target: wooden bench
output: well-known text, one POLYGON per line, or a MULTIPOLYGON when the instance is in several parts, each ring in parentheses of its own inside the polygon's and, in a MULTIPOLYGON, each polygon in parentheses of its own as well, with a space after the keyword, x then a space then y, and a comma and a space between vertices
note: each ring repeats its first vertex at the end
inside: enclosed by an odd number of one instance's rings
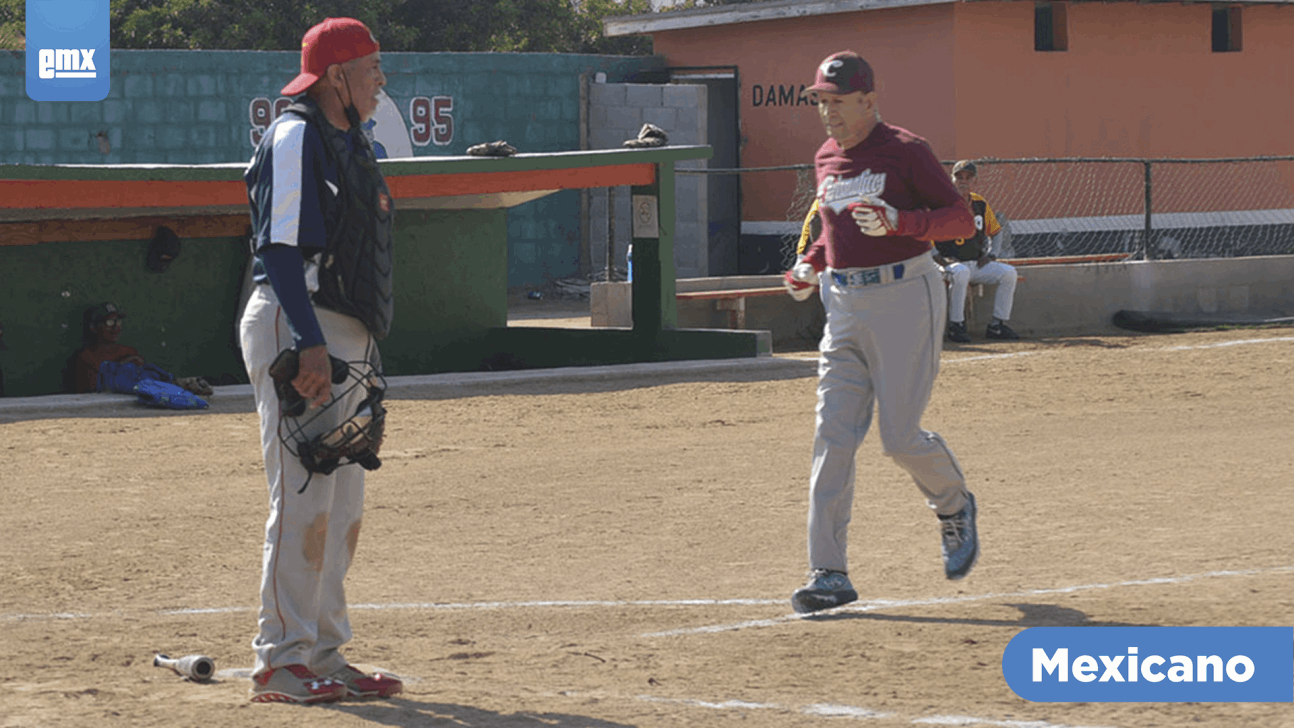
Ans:
POLYGON ((681 301, 688 300, 714 300, 716 310, 727 311, 728 315, 729 328, 740 329, 745 329, 746 323, 746 299, 753 297, 787 295, 785 287, 774 288, 754 288, 723 290, 682 292, 676 293, 676 299, 681 301))

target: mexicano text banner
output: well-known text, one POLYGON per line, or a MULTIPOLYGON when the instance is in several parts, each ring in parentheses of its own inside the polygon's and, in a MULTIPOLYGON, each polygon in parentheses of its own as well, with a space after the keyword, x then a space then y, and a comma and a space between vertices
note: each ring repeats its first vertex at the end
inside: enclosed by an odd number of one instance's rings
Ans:
POLYGON ((1002 660, 1003 675, 1012 691, 1024 699, 1037 702, 1294 702, 1294 627, 1048 627, 1027 629, 1014 637, 1005 649, 1002 660))

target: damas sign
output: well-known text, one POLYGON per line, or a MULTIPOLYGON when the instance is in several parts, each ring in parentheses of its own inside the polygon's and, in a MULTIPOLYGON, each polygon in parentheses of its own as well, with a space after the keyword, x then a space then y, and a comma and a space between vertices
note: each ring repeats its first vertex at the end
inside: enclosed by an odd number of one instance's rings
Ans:
POLYGON ((1020 697, 1034 702, 1294 702, 1294 627, 1077 627, 1028 629, 1015 636, 1004 650, 1002 670, 1009 687, 1020 697))
POLYGON ((37 101, 100 101, 108 95, 110 87, 109 56, 109 0, 26 0, 26 89, 28 97, 37 101))

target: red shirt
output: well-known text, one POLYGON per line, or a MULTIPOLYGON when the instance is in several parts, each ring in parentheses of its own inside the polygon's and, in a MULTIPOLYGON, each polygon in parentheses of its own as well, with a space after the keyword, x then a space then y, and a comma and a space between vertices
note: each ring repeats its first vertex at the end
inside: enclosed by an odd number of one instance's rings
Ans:
POLYGON ((844 151, 834 139, 828 138, 815 155, 819 210, 823 231, 805 253, 805 259, 820 271, 825 265, 833 268, 872 267, 902 261, 930 251, 932 240, 967 238, 975 234, 974 219, 968 206, 923 137, 880 121, 864 141, 844 151), (897 233, 887 236, 868 236, 859 229, 847 207, 867 195, 877 195, 900 212, 897 233))
POLYGON ((97 386, 99 366, 104 361, 122 362, 133 357, 139 357, 139 353, 134 347, 114 343, 88 346, 79 352, 76 359, 75 372, 75 383, 76 391, 80 393, 95 392, 97 386))

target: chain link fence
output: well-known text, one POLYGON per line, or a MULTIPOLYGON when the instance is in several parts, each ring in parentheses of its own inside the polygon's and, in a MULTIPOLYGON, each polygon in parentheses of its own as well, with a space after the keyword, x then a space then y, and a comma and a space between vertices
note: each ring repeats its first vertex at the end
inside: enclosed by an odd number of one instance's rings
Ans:
MULTIPOLYGON (((1294 155, 1218 159, 1079 158, 975 159, 978 179, 973 189, 986 198, 1004 227, 1001 258, 1117 259, 1148 260, 1294 254, 1294 155)), ((793 260, 800 227, 817 190, 811 163, 774 167, 698 170, 694 173, 760 175, 760 183, 794 190, 788 201, 782 235, 782 260, 788 267, 793 260)))

